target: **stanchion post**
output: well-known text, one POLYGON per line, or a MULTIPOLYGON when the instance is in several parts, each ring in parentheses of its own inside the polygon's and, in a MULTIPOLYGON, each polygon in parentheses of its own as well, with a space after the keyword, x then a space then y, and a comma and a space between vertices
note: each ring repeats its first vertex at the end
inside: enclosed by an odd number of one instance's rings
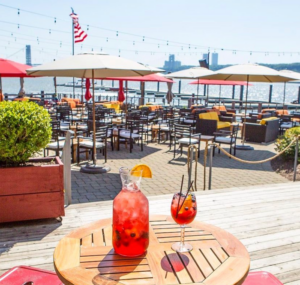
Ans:
POLYGON ((213 147, 215 146, 211 145, 210 148, 210 161, 209 176, 209 181, 208 190, 211 190, 212 174, 212 170, 213 154, 213 147))
POLYGON ((295 149, 295 153, 294 164, 294 169, 293 182, 297 181, 296 180, 297 166, 298 161, 298 157, 299 141, 299 137, 297 137, 295 149))

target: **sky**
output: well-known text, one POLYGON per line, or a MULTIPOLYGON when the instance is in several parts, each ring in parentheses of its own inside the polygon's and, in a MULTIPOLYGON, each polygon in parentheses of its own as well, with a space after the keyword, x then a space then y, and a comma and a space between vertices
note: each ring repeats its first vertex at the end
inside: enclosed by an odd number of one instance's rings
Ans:
POLYGON ((54 0, 48 1, 26 0, 0 0, 1 17, 0 22, 0 57, 25 63, 25 45, 30 44, 32 51, 32 64, 44 63, 72 55, 72 24, 70 16, 72 6, 79 17, 79 22, 83 30, 87 32, 88 36, 84 42, 75 44, 75 54, 83 52, 97 52, 112 54, 154 66, 162 67, 170 54, 175 54, 175 59, 180 61, 184 65, 198 65, 198 60, 202 59, 203 53, 214 52, 219 53, 219 64, 268 63, 287 63, 300 62, 300 19, 299 15, 300 7, 300 0, 211 0, 207 1, 199 0, 155 0, 149 1, 125 0, 112 0, 108 1, 98 0, 54 0))

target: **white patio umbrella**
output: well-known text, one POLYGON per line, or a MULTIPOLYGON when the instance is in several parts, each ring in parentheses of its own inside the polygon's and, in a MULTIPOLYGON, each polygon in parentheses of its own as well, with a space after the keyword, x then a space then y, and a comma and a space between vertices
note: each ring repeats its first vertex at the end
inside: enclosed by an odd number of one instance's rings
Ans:
MULTIPOLYGON (((280 70, 279 72, 283 74, 281 75, 287 76, 291 76, 295 78, 297 80, 290 81, 293 82, 299 82, 300 80, 300 73, 289 70, 280 70)), ((285 104, 286 90, 286 82, 284 82, 284 88, 283 101, 283 105, 285 104)))
POLYGON ((94 78, 120 77, 141 76, 164 71, 156 68, 150 68, 145 65, 126 59, 119 57, 106 54, 92 53, 83 53, 58 60, 26 70, 28 75, 37 76, 71 77, 86 78, 92 78, 93 96, 93 147, 94 145, 93 154, 94 152, 93 161, 93 165, 80 168, 83 172, 96 173, 104 173, 110 170, 108 167, 97 167, 96 162, 95 114, 94 78))
MULTIPOLYGON (((175 72, 164 75, 168 78, 185 79, 198 79, 206 75, 210 75, 214 73, 214 72, 206 68, 202 67, 194 67, 192 68, 191 68, 175 72)), ((197 86, 197 99, 198 101, 199 91, 199 83, 197 86)))
MULTIPOLYGON (((206 79, 226 80, 239 81, 247 81, 246 93, 246 97, 245 118, 247 113, 248 91, 248 82, 263 82, 268 83, 283 82, 287 82, 295 79, 294 77, 286 76, 279 72, 273 69, 263 66, 256 64, 243 64, 237 65, 227 67, 219 70, 210 75, 204 76, 201 78, 206 79)), ((244 145, 245 126, 243 129, 243 136, 242 134, 243 143, 241 146, 237 146, 237 149, 244 150, 250 150, 254 148, 244 145)))

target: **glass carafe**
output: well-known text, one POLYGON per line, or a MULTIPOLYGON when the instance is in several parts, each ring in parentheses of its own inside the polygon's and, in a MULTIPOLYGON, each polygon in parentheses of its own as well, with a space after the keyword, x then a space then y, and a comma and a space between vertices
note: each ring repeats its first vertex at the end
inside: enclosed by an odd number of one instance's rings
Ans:
POLYGON ((149 243, 149 205, 148 200, 144 194, 140 191, 140 186, 142 171, 131 173, 129 169, 122 167, 120 170, 120 174, 122 182, 122 189, 118 195, 115 198, 113 202, 113 246, 116 253, 125 256, 132 257, 142 255, 147 250, 149 243))

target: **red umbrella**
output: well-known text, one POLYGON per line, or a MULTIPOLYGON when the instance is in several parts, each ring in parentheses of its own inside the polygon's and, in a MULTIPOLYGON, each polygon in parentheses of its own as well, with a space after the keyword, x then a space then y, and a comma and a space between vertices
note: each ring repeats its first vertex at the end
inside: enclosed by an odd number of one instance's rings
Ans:
MULTIPOLYGON (((202 79, 198 79, 198 80, 190 82, 190 84, 194 84, 198 85, 202 84, 203 85, 220 85, 219 96, 219 101, 221 97, 221 86, 223 85, 227 85, 236 86, 234 85, 246 86, 247 84, 247 82, 241 81, 232 81, 218 80, 202 79)), ((250 86, 252 85, 248 83, 248 86, 250 86)), ((208 94, 207 96, 207 103, 208 101, 208 94)))
MULTIPOLYGON (((28 75, 27 76, 26 69, 27 69, 31 68, 31 66, 19 63, 9 60, 0 58, 0 89, 2 89, 2 82, 1 78, 4 77, 22 77, 20 78, 27 77, 32 77, 28 75)), ((23 89, 22 85, 21 88, 22 89, 23 89)))
POLYGON ((90 84, 91 86, 90 81, 90 79, 88 78, 86 78, 86 82, 85 86, 86 84, 86 88, 85 97, 86 101, 88 101, 92 98, 89 88, 90 90, 90 84))
POLYGON ((123 84, 123 80, 119 80, 119 85, 118 100, 119 102, 123 102, 125 99, 123 84))
POLYGON ((32 68, 31 66, 19 63, 5 59, 0 59, 0 76, 3 77, 32 77, 28 75, 27 76, 26 69, 32 68))

